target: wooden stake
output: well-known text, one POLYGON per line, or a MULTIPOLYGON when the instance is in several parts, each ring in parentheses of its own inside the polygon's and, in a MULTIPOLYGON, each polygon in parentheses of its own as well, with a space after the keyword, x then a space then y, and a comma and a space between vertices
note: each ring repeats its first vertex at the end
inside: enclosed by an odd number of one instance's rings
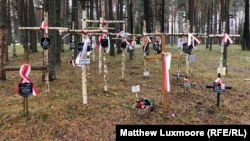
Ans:
MULTIPOLYGON (((51 92, 50 91, 49 84, 49 70, 48 55, 48 49, 44 49, 46 50, 43 50, 44 54, 44 59, 46 60, 45 63, 46 68, 45 72, 45 76, 46 86, 45 85, 47 93, 51 92)), ((44 12, 44 22, 47 22, 48 25, 48 12, 44 12)), ((44 32, 44 37, 47 38, 48 38, 48 33, 44 32)))
POLYGON ((121 80, 124 80, 124 76, 125 66, 125 53, 124 49, 122 49, 122 53, 121 62, 121 67, 122 65, 121 70, 121 80))
POLYGON ((107 92, 108 90, 108 82, 107 84, 108 80, 108 76, 107 78, 108 71, 107 62, 107 55, 105 47, 103 50, 103 62, 104 76, 104 92, 107 92))
POLYGON ((102 74, 102 51, 103 50, 99 49, 99 54, 98 52, 99 58, 99 74, 102 74))
MULTIPOLYGON (((81 66, 82 70, 82 90, 83 100, 83 104, 87 104, 87 80, 86 75, 87 77, 86 72, 86 65, 83 65, 81 66)), ((86 10, 82 10, 82 19, 86 19, 87 15, 86 10)), ((85 29, 86 27, 86 21, 84 20, 82 20, 82 28, 85 29)), ((82 42, 86 41, 85 40, 85 36, 86 35, 82 34, 82 42)))

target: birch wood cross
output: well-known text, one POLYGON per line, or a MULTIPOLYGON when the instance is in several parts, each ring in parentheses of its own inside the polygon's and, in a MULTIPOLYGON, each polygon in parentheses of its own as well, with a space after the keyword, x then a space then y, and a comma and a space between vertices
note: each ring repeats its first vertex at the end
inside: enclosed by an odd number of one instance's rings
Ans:
MULTIPOLYGON (((68 28, 60 27, 49 27, 48 24, 48 12, 45 11, 44 14, 44 21, 43 21, 41 26, 37 27, 19 27, 19 30, 38 30, 36 31, 43 30, 44 32, 43 38, 44 36, 44 38, 48 38, 48 31, 51 30, 58 30, 56 31, 63 30, 68 30, 68 28)), ((46 90, 48 94, 50 92, 49 81, 49 71, 48 54, 48 49, 44 49, 43 51, 44 59, 43 58, 44 62, 44 66, 46 67, 45 72, 46 90)))

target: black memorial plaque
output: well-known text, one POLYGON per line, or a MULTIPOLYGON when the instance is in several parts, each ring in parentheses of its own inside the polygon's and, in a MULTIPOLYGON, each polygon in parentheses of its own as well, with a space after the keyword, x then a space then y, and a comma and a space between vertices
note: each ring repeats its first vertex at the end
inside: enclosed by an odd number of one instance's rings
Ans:
POLYGON ((44 49, 48 49, 50 46, 50 38, 41 38, 41 47, 44 49))
POLYGON ((69 49, 75 49, 77 45, 77 43, 75 42, 71 42, 69 47, 71 48, 69 49))
POLYGON ((33 83, 19 83, 19 94, 22 96, 26 97, 32 94, 33 90, 32 89, 33 83))

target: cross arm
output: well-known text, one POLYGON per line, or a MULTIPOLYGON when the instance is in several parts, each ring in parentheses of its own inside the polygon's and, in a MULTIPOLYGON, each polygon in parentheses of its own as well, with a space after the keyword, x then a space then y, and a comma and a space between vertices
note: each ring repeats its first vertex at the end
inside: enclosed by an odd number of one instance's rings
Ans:
MULTIPOLYGON (((17 29, 22 30, 44 30, 40 27, 20 27, 17 29)), ((62 27, 48 27, 49 30, 64 30, 62 31, 68 30, 68 28, 62 27)))
MULTIPOLYGON (((101 23, 100 20, 84 20, 88 23, 101 23)), ((125 21, 111 21, 107 20, 107 21, 104 22, 106 23, 125 23, 125 21)))
MULTIPOLYGON (((210 37, 223 37, 225 35, 221 34, 218 34, 214 35, 207 35, 210 37)), ((232 35, 229 34, 230 37, 240 37, 240 35, 236 34, 230 34, 232 35)))
MULTIPOLYGON (((162 58, 162 55, 152 55, 148 56, 145 56, 144 59, 158 59, 162 58)), ((173 54, 172 53, 171 58, 181 58, 181 54, 173 54)))

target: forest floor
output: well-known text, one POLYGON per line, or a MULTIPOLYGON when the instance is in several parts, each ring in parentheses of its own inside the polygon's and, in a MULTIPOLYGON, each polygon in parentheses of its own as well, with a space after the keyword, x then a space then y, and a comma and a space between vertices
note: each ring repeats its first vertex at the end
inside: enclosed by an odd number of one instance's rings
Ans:
MULTIPOLYGON (((231 86, 233 89, 228 89, 220 96, 219 107, 217 104, 217 95, 210 89, 206 88, 206 85, 211 85, 217 77, 217 69, 220 64, 220 46, 214 44, 211 51, 202 45, 198 45, 194 51, 195 59, 192 75, 189 79, 192 83, 197 83, 194 87, 190 88, 188 93, 183 93, 183 87, 178 85, 183 84, 183 78, 178 78, 174 75, 178 67, 178 60, 180 64, 181 73, 184 74, 186 66, 184 54, 181 59, 172 58, 171 62, 170 75, 171 91, 165 94, 167 103, 163 104, 162 83, 162 70, 161 59, 157 66, 154 60, 147 60, 146 70, 149 72, 149 76, 144 76, 144 61, 141 47, 135 50, 135 56, 134 60, 129 60, 129 54, 125 51, 125 65, 124 80, 121 82, 121 53, 114 56, 107 56, 107 65, 108 69, 107 78, 108 91, 104 92, 104 77, 103 70, 99 73, 98 53, 95 51, 95 61, 91 56, 91 62, 88 71, 90 75, 87 79, 87 104, 83 104, 82 85, 82 71, 80 67, 73 67, 68 63, 66 63, 71 56, 71 51, 66 48, 64 52, 61 52, 61 65, 56 67, 57 79, 49 82, 50 93, 46 93, 46 83, 42 81, 42 71, 31 71, 29 76, 34 84, 39 90, 38 96, 28 96, 28 114, 24 113, 23 100, 25 99, 16 92, 21 75, 16 71, 11 71, 7 72, 7 80, 0 82, 0 92, 1 96, 0 107, 0 140, 7 141, 48 141, 52 140, 77 141, 114 141, 116 137, 116 125, 120 124, 129 125, 168 125, 183 124, 187 125, 230 124, 250 124, 250 81, 246 81, 250 76, 250 62, 249 51, 242 51, 239 45, 229 45, 227 58, 228 72, 221 77, 226 86, 231 86), (147 98, 154 101, 154 110, 143 115, 140 108, 132 107, 137 99, 142 97, 147 98), (132 93, 132 86, 140 86, 140 91, 136 93, 132 93)), ((30 53, 30 65, 42 65, 42 51, 34 53, 30 53)), ((11 66, 15 65, 22 66, 24 56, 21 54, 16 57, 10 59, 7 65, 11 66)), ((166 50, 173 54, 177 54, 177 48, 168 46, 166 50)), ((150 55, 155 54, 151 48, 150 55)))

